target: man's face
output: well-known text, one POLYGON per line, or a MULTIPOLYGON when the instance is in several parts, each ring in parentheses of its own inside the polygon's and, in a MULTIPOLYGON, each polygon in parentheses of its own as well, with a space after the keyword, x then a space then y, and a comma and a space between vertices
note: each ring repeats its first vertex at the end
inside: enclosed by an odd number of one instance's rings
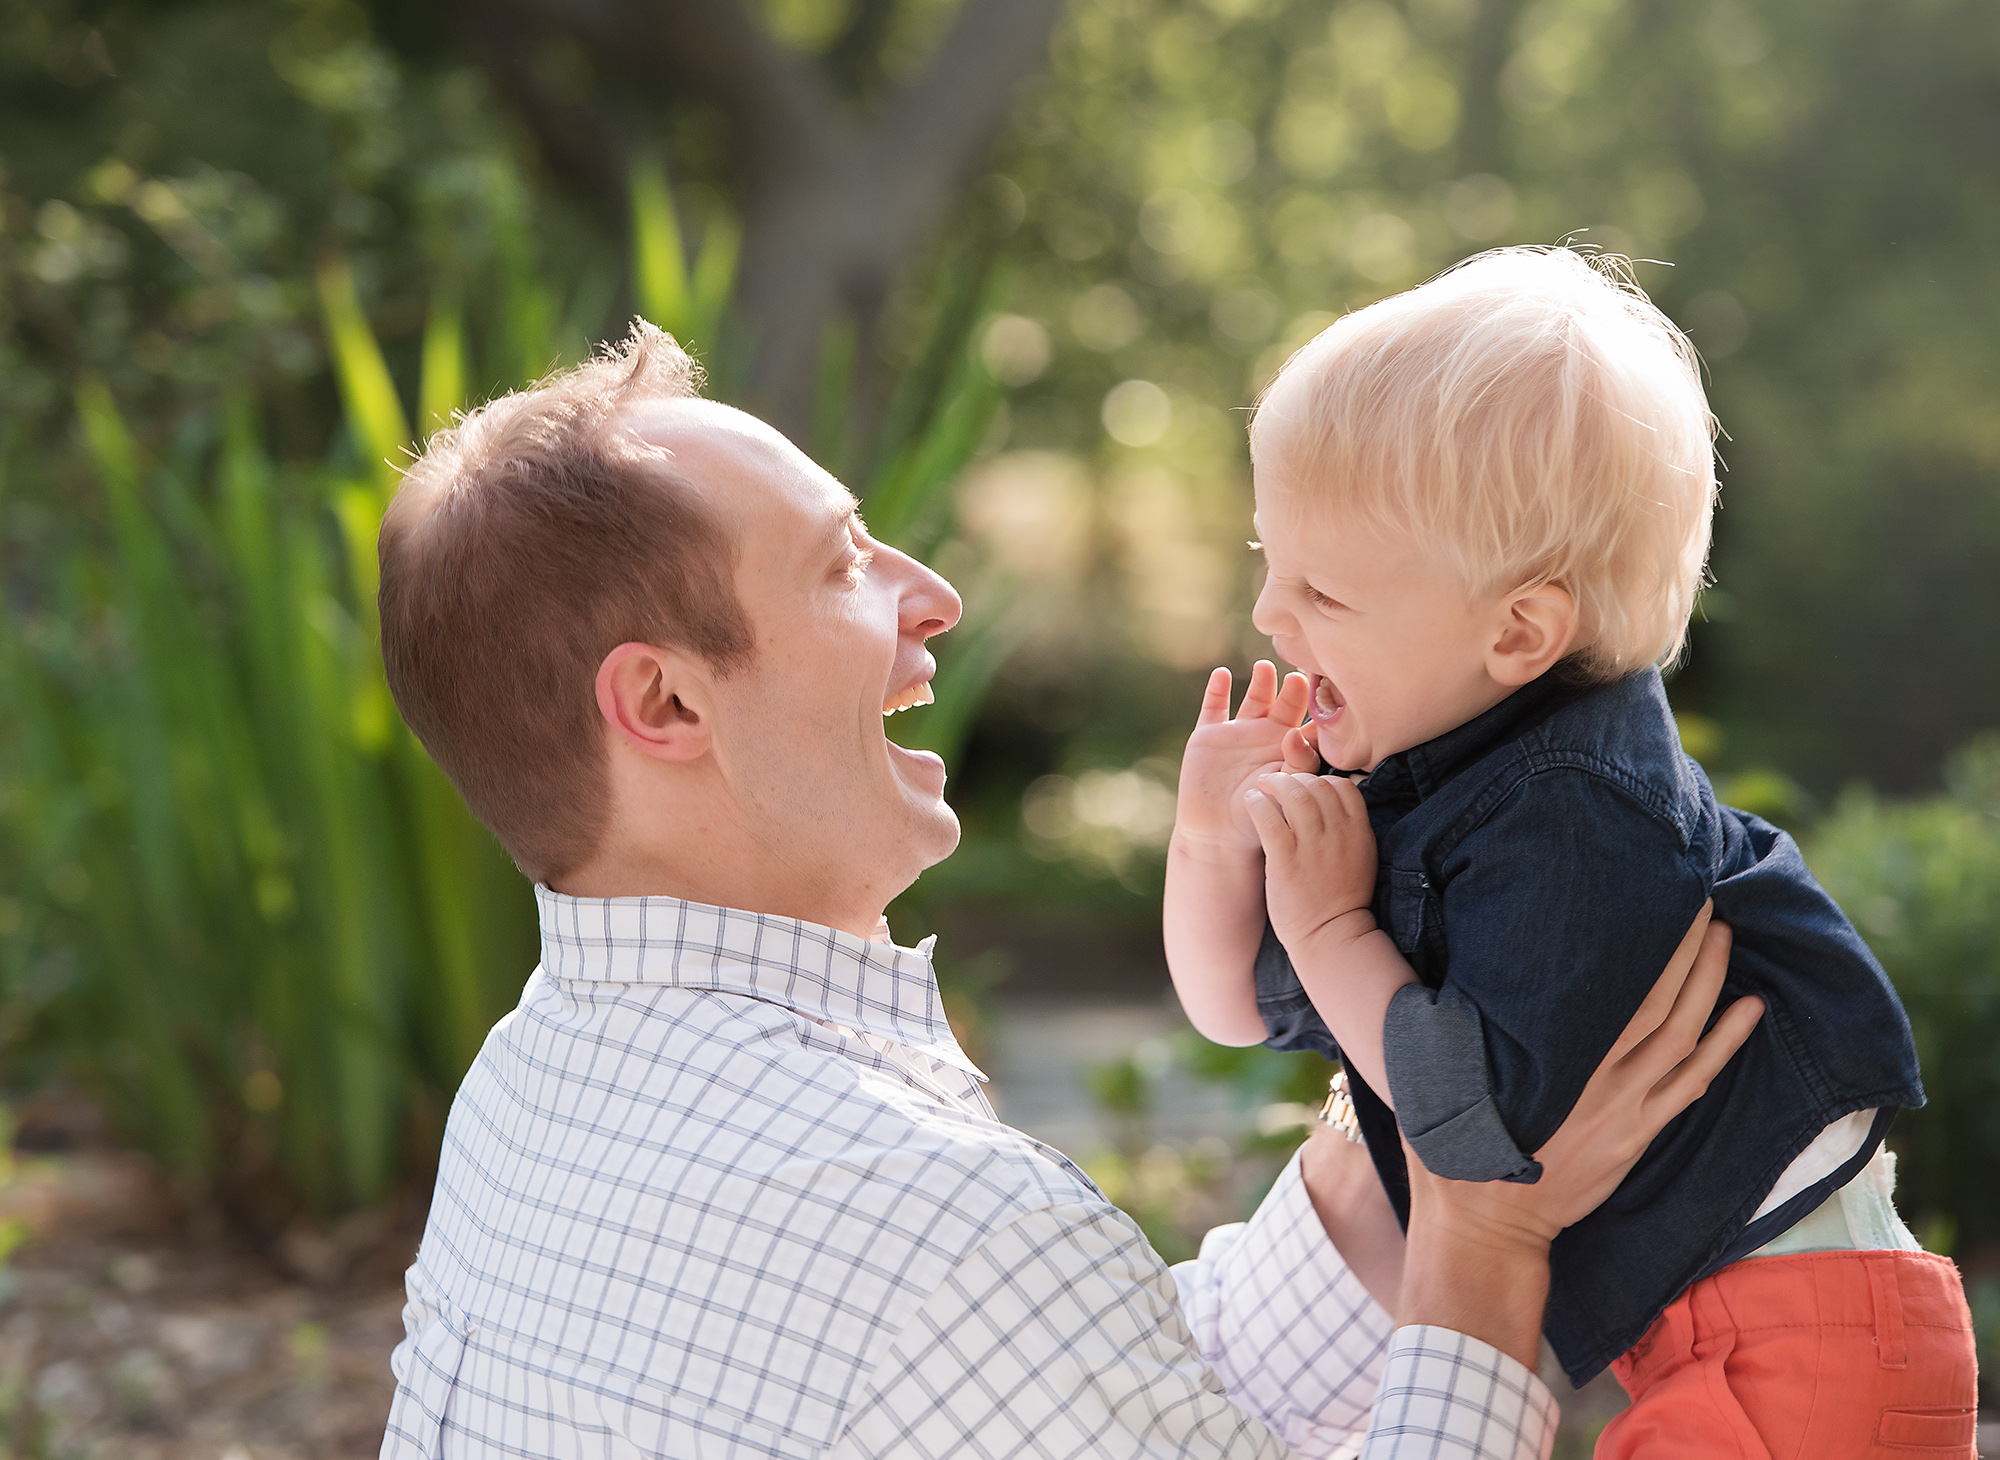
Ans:
POLYGON ((773 872, 813 903, 821 892, 838 904, 859 897, 879 908, 957 846, 959 823, 943 799, 945 767, 937 755, 898 747, 883 732, 888 711, 928 701, 936 665, 924 642, 958 622, 962 604, 950 585, 926 566, 869 538, 852 495, 773 428, 729 406, 690 399, 635 408, 632 422, 647 439, 673 453, 678 467, 700 490, 738 550, 734 582, 756 642, 751 665, 717 681, 713 753, 732 798, 773 872))
POLYGON ((1315 510, 1281 467, 1260 462, 1255 472, 1256 524, 1269 572, 1252 614, 1255 627, 1271 637, 1275 653, 1311 677, 1311 736, 1325 761, 1339 770, 1372 770, 1382 759, 1435 737, 1485 712, 1509 693, 1487 671, 1486 651, 1492 640, 1491 614, 1418 544, 1315 510))

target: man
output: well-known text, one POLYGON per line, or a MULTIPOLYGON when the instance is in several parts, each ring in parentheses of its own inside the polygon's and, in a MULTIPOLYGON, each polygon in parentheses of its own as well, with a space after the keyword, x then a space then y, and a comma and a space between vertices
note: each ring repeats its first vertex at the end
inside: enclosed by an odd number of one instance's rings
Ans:
POLYGON ((454 1102, 428 1228, 414 1266, 384 1456, 1267 1456, 1335 1453, 1378 1414, 1371 1455, 1422 1436, 1426 1454, 1546 1453, 1555 1405, 1530 1372, 1550 1237, 1601 1199, 1670 1113, 1691 1100, 1755 1013, 1738 1006, 1685 1062, 1722 977, 1697 928, 1661 991, 1550 1148, 1542 1187, 1453 1189, 1420 1180, 1409 1256, 1364 1158, 1332 1133, 1315 1136, 1248 1223, 1212 1234, 1200 1257, 1170 1274, 1131 1223, 1062 1155, 996 1122, 942 1015, 927 952, 890 943, 883 907, 958 840, 939 758, 890 743, 883 717, 930 699, 928 639, 958 621, 959 599, 934 572, 869 537, 850 495, 772 429, 696 395, 693 365, 670 339, 642 323, 621 346, 543 387, 494 402, 430 444, 386 516, 381 540, 383 645, 391 685, 407 721, 538 888, 544 955, 515 1012, 496 1027, 454 1102))

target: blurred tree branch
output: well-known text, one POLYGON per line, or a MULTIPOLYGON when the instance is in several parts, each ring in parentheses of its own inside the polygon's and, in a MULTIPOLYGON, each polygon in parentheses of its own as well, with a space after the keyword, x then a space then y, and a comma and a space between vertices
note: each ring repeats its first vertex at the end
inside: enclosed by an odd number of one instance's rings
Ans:
POLYGON ((614 125, 598 105, 557 98, 535 78, 535 50, 560 36, 581 47, 594 69, 630 82, 651 107, 698 98, 725 118, 746 234, 736 305, 755 342, 748 389, 775 424, 798 437, 810 423, 822 333, 843 315, 857 328, 863 367, 875 361, 874 337, 896 276, 928 238, 1003 126, 1016 84, 1042 66, 1062 0, 965 0, 926 68, 859 115, 841 91, 864 98, 880 89, 881 54, 896 15, 893 0, 860 0, 822 65, 779 42, 736 0, 474 0, 465 11, 487 67, 534 136, 546 163, 565 182, 609 204, 622 204, 625 168, 614 125))

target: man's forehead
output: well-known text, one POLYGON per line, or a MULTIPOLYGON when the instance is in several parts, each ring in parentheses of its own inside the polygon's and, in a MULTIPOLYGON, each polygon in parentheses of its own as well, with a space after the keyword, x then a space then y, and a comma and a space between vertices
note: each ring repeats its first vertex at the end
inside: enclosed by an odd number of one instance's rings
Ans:
POLYGON ((635 403, 623 412, 623 425, 681 465, 687 480, 725 512, 736 507, 760 517, 790 507, 808 519, 829 525, 844 521, 859 508, 851 493, 775 428, 744 411, 722 403, 695 398, 676 398, 635 403))

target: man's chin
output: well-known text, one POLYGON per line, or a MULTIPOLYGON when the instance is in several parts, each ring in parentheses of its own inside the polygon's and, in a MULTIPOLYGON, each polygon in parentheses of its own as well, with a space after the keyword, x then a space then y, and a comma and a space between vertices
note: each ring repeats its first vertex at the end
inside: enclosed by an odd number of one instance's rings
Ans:
POLYGON ((962 831, 957 815, 948 804, 940 799, 924 810, 921 823, 912 833, 925 869, 944 861, 955 851, 961 841, 962 831))

